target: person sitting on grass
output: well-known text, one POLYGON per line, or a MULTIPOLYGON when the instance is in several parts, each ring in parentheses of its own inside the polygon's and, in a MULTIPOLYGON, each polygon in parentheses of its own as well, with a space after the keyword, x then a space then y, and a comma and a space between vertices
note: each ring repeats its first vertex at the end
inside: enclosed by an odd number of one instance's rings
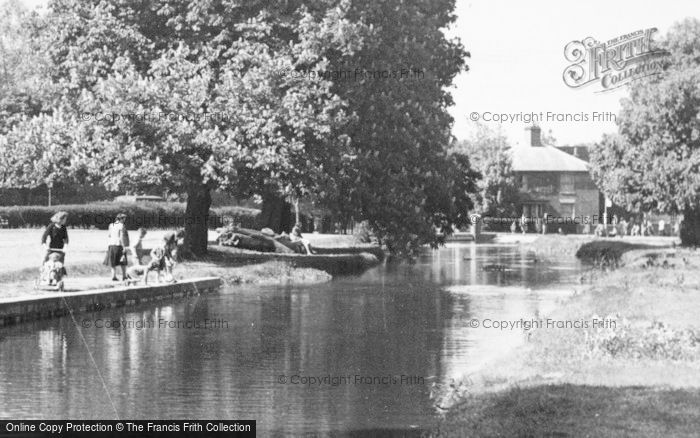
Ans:
POLYGON ((127 270, 127 284, 133 284, 141 282, 142 284, 147 285, 148 283, 148 276, 151 271, 157 271, 156 283, 160 283, 160 272, 159 265, 157 261, 153 260, 146 265, 140 265, 138 264, 130 266, 127 270))
POLYGON ((298 242, 302 244, 307 254, 314 254, 311 248, 310 241, 302 236, 301 230, 301 226, 298 222, 293 228, 291 233, 290 238, 292 242, 298 242))

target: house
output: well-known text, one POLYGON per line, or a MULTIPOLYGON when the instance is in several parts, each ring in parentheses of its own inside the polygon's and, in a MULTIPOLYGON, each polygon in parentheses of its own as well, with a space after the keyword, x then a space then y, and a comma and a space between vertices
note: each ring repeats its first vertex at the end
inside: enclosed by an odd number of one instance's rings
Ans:
POLYGON ((586 162, 590 162, 590 156, 589 151, 590 145, 581 144, 579 145, 574 145, 556 146, 556 148, 568 154, 581 159, 586 162))
POLYGON ((589 173, 588 164, 583 160, 552 146, 546 146, 541 143, 541 129, 536 126, 525 127, 525 141, 512 148, 513 158, 512 163, 520 189, 520 213, 531 220, 548 216, 548 230, 556 231, 561 227, 563 231, 580 233, 588 230, 587 223, 592 230, 600 220, 600 193, 589 173))

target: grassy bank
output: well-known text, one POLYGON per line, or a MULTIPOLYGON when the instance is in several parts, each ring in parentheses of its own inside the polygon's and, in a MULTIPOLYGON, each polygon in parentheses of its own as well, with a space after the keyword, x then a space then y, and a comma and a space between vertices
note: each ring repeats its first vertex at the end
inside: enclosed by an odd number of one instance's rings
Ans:
POLYGON ((619 255, 632 250, 645 250, 671 247, 680 243, 679 239, 671 237, 636 237, 614 238, 601 238, 590 235, 569 235, 565 236, 555 235, 543 235, 530 240, 524 240, 520 245, 525 251, 533 251, 545 255, 552 255, 557 256, 561 255, 574 256, 584 259, 592 260, 606 252, 613 252, 619 255))
MULTIPOLYGON (((434 436, 624 436, 697 436, 700 424, 700 320, 697 315, 700 310, 700 253, 693 251, 661 246, 652 241, 622 242, 587 247, 586 254, 595 254, 602 249, 619 253, 620 267, 607 273, 593 270, 588 283, 575 286, 575 294, 544 319, 543 324, 521 333, 527 340, 523 347, 511 352, 481 372, 465 378, 452 395, 456 403, 449 411, 434 436), (650 246, 641 249, 633 244, 650 246)), ((566 237, 560 243, 559 250, 573 256, 586 241, 566 237)), ((553 244, 548 236, 543 249, 553 244)))
POLYGON ((259 263, 273 261, 280 263, 285 263, 294 268, 309 268, 321 270, 332 275, 341 275, 356 274, 376 265, 381 261, 378 257, 370 252, 339 252, 324 254, 317 254, 309 255, 295 254, 263 253, 238 249, 229 247, 216 247, 209 250, 213 254, 218 254, 223 257, 229 256, 233 258, 251 263, 259 263))
POLYGON ((614 388, 599 386, 558 384, 523 387, 515 387, 504 392, 468 398, 453 414, 450 421, 442 424, 434 436, 447 437, 495 437, 499 436, 548 437, 590 436, 611 437, 625 436, 634 437, 659 437, 663 436, 686 437, 696 437, 700 418, 700 390, 660 389, 656 390, 640 387, 630 387, 614 388))
MULTIPOLYGON (((220 257, 213 254, 197 261, 189 261, 177 264, 174 271, 175 279, 181 279, 204 277, 220 277, 225 284, 274 284, 297 283, 318 283, 332 280, 332 275, 320 269, 295 267, 288 263, 283 261, 245 262, 247 261, 220 257)), ((65 281, 67 293, 122 285, 121 282, 112 282, 109 278, 109 269, 98 263, 84 263, 68 266, 69 274, 65 281)), ((19 271, 0 273, 0 283, 2 287, 0 298, 8 298, 29 295, 40 295, 46 293, 45 289, 35 288, 34 281, 38 274, 38 268, 27 268, 19 271)), ((149 284, 156 282, 153 272, 149 278, 149 284)))

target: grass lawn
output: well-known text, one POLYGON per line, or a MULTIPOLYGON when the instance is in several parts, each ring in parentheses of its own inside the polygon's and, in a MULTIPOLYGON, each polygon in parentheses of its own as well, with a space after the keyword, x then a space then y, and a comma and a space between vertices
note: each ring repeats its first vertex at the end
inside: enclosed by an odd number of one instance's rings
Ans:
MULTIPOLYGON (((441 401, 450 400, 452 405, 434 436, 697 436, 700 429, 700 265, 700 252, 661 245, 650 237, 640 241, 600 239, 606 249, 620 254, 621 268, 609 271, 591 270, 575 288, 575 294, 546 317, 554 321, 588 321, 588 327, 572 328, 544 327, 522 332, 527 342, 478 373, 465 377, 461 384, 441 395, 441 401), (614 321, 615 327, 592 327, 592 319, 614 321)), ((557 246, 551 242, 556 237, 545 237, 546 242, 533 242, 533 246, 546 253, 552 247, 571 255, 588 240, 566 235, 557 246)))

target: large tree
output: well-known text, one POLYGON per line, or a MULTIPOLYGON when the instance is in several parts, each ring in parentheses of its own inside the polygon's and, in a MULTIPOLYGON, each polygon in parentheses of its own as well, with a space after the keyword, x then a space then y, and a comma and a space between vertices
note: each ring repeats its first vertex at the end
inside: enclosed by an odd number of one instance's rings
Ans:
POLYGON ((515 174, 512 167, 512 158, 511 147, 505 134, 499 130, 494 130, 477 122, 470 138, 455 143, 452 149, 455 153, 460 153, 469 157, 474 167, 479 173, 480 177, 477 183, 478 191, 472 195, 476 208, 476 212, 482 215, 493 217, 513 217, 517 212, 518 194, 519 192, 515 174))
POLYGON ((4 184, 29 187, 50 180, 75 177, 96 178, 111 189, 135 189, 160 188, 187 194, 186 223, 186 247, 197 255, 206 251, 206 233, 211 189, 219 187, 239 190, 255 182, 284 192, 290 186, 312 185, 329 155, 315 152, 322 146, 334 152, 329 160, 339 156, 348 142, 332 128, 346 119, 342 101, 329 90, 329 82, 282 75, 277 71, 294 69, 299 63, 325 65, 321 55, 331 46, 343 53, 342 38, 350 39, 350 30, 338 19, 339 11, 329 8, 317 21, 303 9, 287 16, 284 2, 247 2, 244 7, 236 2, 211 2, 207 1, 147 3, 135 1, 91 2, 56 0, 37 37, 47 48, 53 63, 51 113, 23 121, 5 137, 4 184))
POLYGON ((364 43, 352 52, 327 54, 333 72, 338 74, 332 90, 347 100, 349 109, 356 117, 341 130, 352 139, 353 154, 356 158, 352 165, 337 170, 336 189, 345 212, 369 223, 381 240, 396 250, 412 249, 420 244, 434 241, 435 228, 447 222, 463 225, 467 220, 467 212, 472 206, 467 191, 473 188, 473 175, 465 171, 466 163, 447 153, 452 140, 450 132, 453 121, 446 109, 453 103, 449 89, 455 76, 466 69, 465 62, 468 54, 458 41, 447 39, 443 31, 454 22, 455 0, 392 0, 388 1, 358 0, 352 2, 348 14, 350 21, 363 23, 364 43))
POLYGON ((96 179, 111 189, 162 189, 187 194, 187 246, 195 255, 206 251, 206 221, 212 188, 224 188, 240 195, 313 196, 326 205, 369 222, 380 237, 394 249, 403 250, 434 239, 434 225, 463 221, 470 204, 467 194, 471 181, 466 160, 448 156, 451 98, 446 89, 463 66, 465 53, 459 44, 445 39, 442 29, 453 21, 454 1, 394 0, 387 2, 256 0, 245 2, 213 0, 143 2, 138 0, 53 0, 48 16, 36 19, 35 46, 44 47, 51 64, 45 114, 21 121, 0 142, 0 167, 5 185, 26 186, 72 178, 96 179), (387 70, 419 72, 421 77, 380 78, 352 77, 340 80, 326 73, 312 78, 308 72, 373 72, 387 70))
POLYGON ((681 238, 684 245, 700 245, 700 149, 700 22, 696 19, 687 19, 672 26, 664 40, 660 42, 661 46, 670 52, 662 73, 632 83, 629 88, 629 98, 622 99, 622 108, 618 120, 619 134, 606 136, 591 152, 591 163, 593 175, 606 195, 616 203, 636 211, 648 211, 654 209, 667 212, 682 212, 685 218, 681 238))

